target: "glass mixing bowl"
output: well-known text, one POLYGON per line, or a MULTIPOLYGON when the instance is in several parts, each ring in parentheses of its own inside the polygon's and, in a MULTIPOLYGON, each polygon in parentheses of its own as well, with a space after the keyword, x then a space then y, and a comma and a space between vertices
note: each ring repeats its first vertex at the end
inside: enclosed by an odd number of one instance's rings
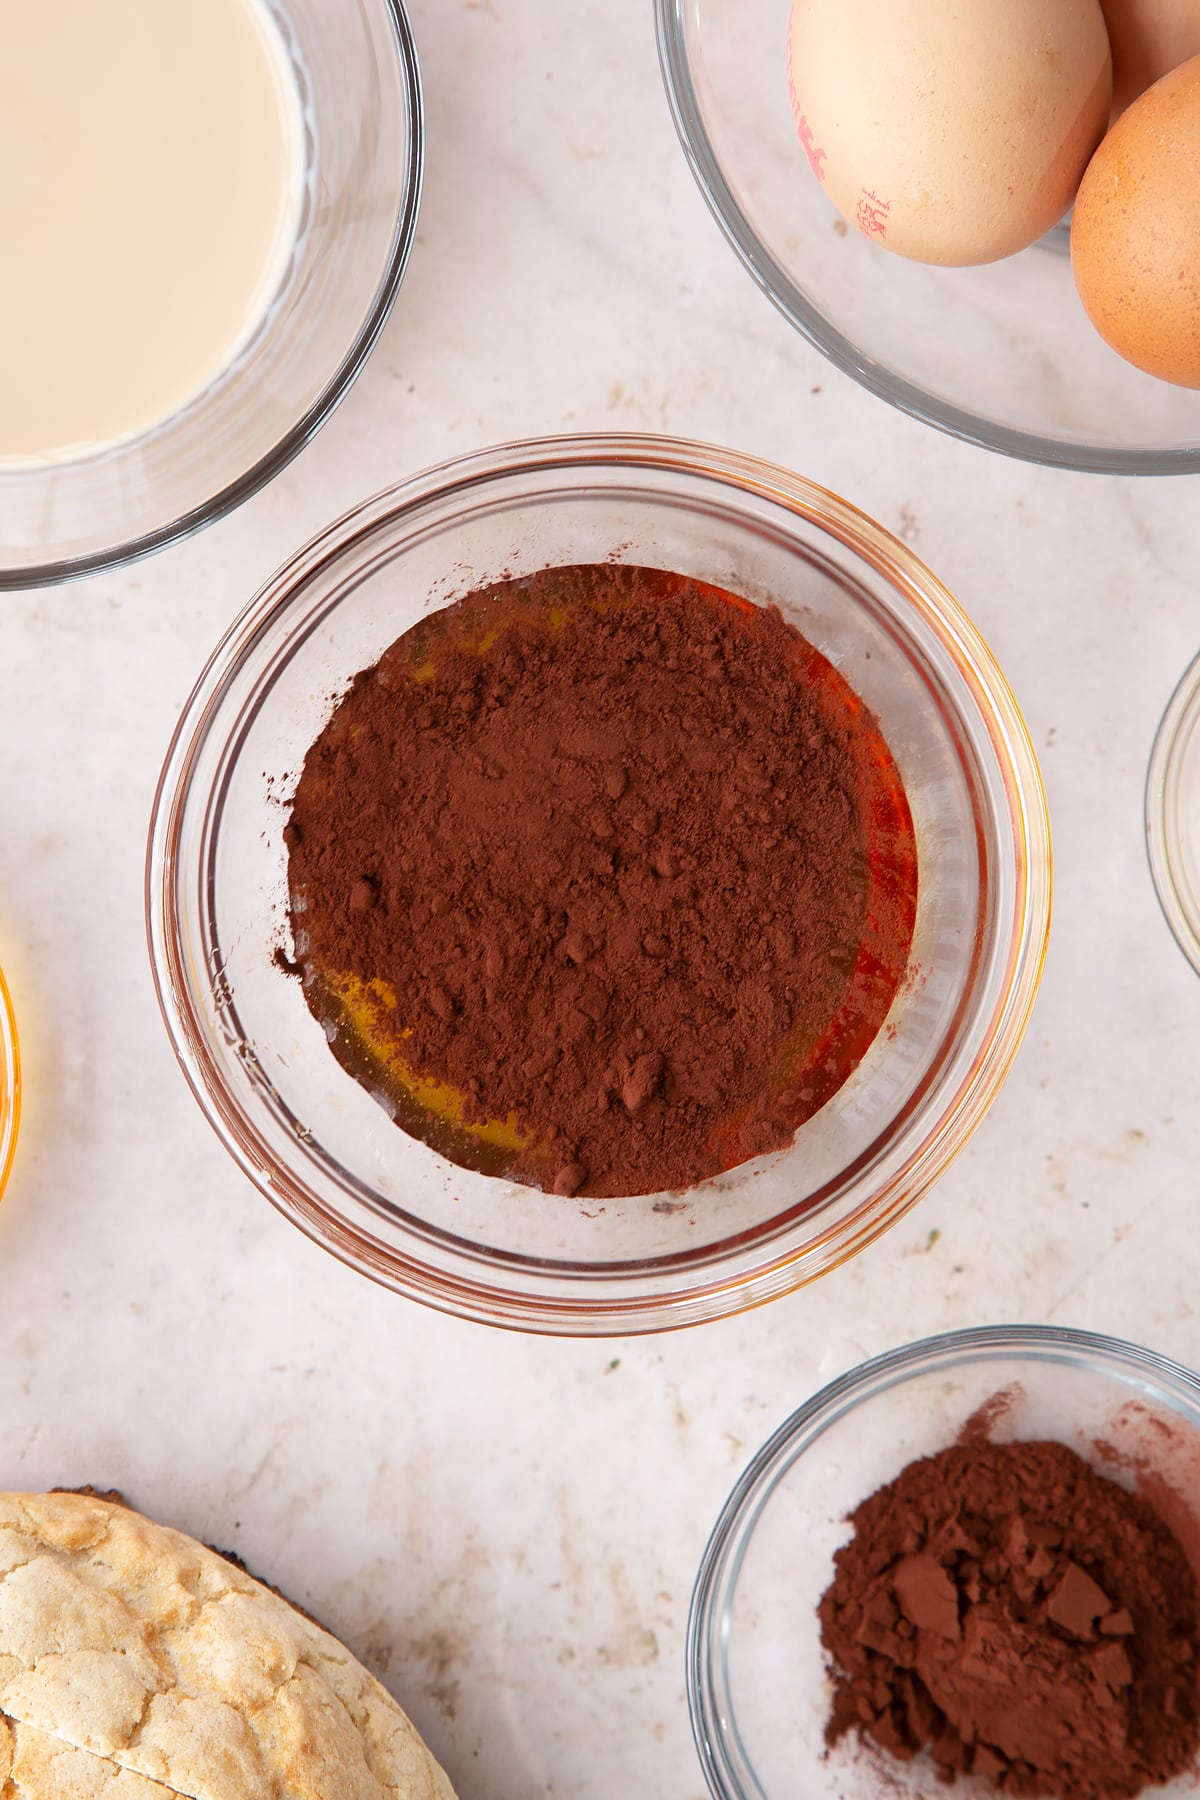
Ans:
POLYGON ((1020 255, 978 268, 926 267, 887 252, 842 222, 811 172, 793 123, 787 88, 788 0, 655 0, 660 58, 666 89, 684 151, 710 209, 754 279, 798 330, 844 372, 886 401, 965 440, 1038 463, 1103 472, 1161 474, 1200 470, 1200 394, 1157 381, 1118 358, 1089 324, 1074 289, 1064 227, 1020 255))
POLYGON ((738 1310, 809 1281, 869 1242, 908 1209, 951 1159, 985 1112, 1021 1040, 1039 978, 1049 918, 1049 838, 1044 797, 1030 740, 998 668, 952 597, 904 546, 855 509, 798 477, 744 455, 662 438, 615 437, 546 439, 485 452, 432 470, 365 503, 303 549, 259 594, 216 651, 183 714, 160 781, 148 857, 148 923, 158 993, 177 1054, 197 1098, 235 1158, 285 1214, 349 1263, 405 1294, 472 1318, 565 1333, 614 1333, 682 1325, 738 1310), (759 601, 771 599, 842 672, 877 716, 909 793, 922 870, 912 970, 881 1033, 850 1080, 782 1153, 761 1157, 683 1194, 575 1202, 457 1168, 402 1131, 334 1059, 295 982, 272 959, 286 939, 288 896, 282 825, 304 757, 350 678, 423 616, 492 579, 556 564, 607 559, 680 571, 759 601))
POLYGON ((0 972, 0 1196, 2 1196, 11 1170, 20 1116, 20 1062, 15 1020, 10 997, 2 972, 0 972))
MULTIPOLYGON (((852 1536, 847 1515, 913 1460, 951 1445, 969 1419, 994 1396, 1004 1394, 989 1434, 995 1440, 1052 1438, 1068 1445, 1103 1473, 1143 1492, 1180 1538, 1200 1571, 1200 1526, 1192 1513, 1200 1487, 1200 1376, 1150 1351, 1088 1332, 1037 1326, 972 1329, 930 1338, 867 1362, 831 1383, 792 1415, 755 1456, 737 1483, 708 1542, 694 1591, 687 1635, 687 1680, 693 1730, 710 1791, 719 1800, 877 1800, 882 1792, 901 1800, 931 1800, 946 1793, 927 1760, 906 1764, 872 1755, 847 1739, 827 1754, 823 1737, 831 1699, 816 1609, 833 1576, 833 1553, 852 1536)), ((1154 1793, 1195 1796, 1195 1779, 1187 1778, 1154 1793)))
POLYGON ((266 0, 292 60, 304 112, 306 167, 300 226, 290 263, 264 319, 239 354, 199 397, 156 427, 104 450, 69 461, 0 470, 0 590, 40 585, 100 570, 157 549, 225 514, 279 472, 323 424, 361 369, 391 310, 414 241, 423 165, 423 126, 417 57, 403 0, 266 0))
POLYGON ((1157 734, 1149 765, 1145 802, 1147 845, 1153 879, 1162 908, 1175 938, 1196 971, 1200 974, 1200 655, 1185 672, 1167 708, 1157 734))

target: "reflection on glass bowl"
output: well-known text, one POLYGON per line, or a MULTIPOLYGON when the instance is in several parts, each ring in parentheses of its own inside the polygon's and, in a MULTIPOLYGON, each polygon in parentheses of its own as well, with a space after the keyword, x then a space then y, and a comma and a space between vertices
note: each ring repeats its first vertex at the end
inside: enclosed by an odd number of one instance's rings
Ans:
POLYGON ((11 1170, 20 1118, 21 1094, 19 1050, 15 1019, 10 996, 2 972, 0 972, 0 1196, 2 1196, 11 1170))
POLYGON ((1200 655, 1185 672, 1160 723, 1149 765, 1145 801, 1147 848, 1156 890, 1170 929, 1190 963, 1200 974, 1200 655))
POLYGON ((723 1315, 795 1288, 837 1265, 901 1217, 952 1159, 986 1111, 1021 1041, 1040 975, 1050 912, 1049 838, 1044 796, 1029 738, 999 669, 952 597, 904 546, 852 507, 786 471, 733 453, 664 438, 559 438, 508 446, 435 469, 369 502, 318 537, 267 585, 218 648, 187 706, 162 775, 149 847, 148 916, 156 984, 176 1051, 200 1104, 239 1163, 287 1215, 346 1261, 406 1295, 479 1320, 579 1334, 659 1329, 723 1315), (676 570, 761 602, 772 598, 876 714, 912 806, 921 869, 911 978, 854 1075, 784 1151, 759 1157, 684 1193, 576 1203, 454 1166, 400 1129, 335 1059, 298 986, 272 960, 288 914, 285 807, 302 763, 341 690, 410 625, 488 581, 560 563, 611 560, 676 570))

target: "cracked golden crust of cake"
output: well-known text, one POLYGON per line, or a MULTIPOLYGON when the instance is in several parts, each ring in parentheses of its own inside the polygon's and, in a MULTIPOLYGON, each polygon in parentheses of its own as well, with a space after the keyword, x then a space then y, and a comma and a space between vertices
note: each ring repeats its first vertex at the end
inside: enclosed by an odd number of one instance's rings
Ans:
POLYGON ((0 1495, 0 1800, 165 1800, 170 1792, 194 1800, 454 1800, 450 1783, 397 1703, 337 1640, 243 1571, 187 1536, 97 1497, 65 1493, 0 1495))
POLYGON ((21 1723, 0 1717, 0 1795, 5 1800, 172 1800, 172 1791, 112 1762, 21 1723))

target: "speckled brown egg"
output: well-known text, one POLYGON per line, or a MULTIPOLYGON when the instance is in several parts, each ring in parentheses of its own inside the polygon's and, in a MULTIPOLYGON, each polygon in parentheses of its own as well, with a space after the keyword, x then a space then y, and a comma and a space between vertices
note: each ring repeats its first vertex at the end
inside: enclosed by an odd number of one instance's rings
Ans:
POLYGON ((1200 0, 1100 0, 1111 45, 1113 73, 1112 115, 1115 119, 1145 90, 1164 75, 1200 53, 1200 0))
POLYGON ((1198 55, 1154 84, 1117 120, 1093 156, 1076 197, 1071 238, 1072 265, 1081 300, 1094 326, 1118 353, 1148 373, 1182 386, 1200 388, 1200 59, 1198 55))
POLYGON ((793 0, 788 39, 789 89, 796 129, 811 169, 845 219, 876 244, 905 257, 938 265, 972 265, 999 259, 1029 246, 1061 219, 1110 117, 1111 63, 1107 29, 1097 0, 974 0, 964 6, 940 0, 793 0))

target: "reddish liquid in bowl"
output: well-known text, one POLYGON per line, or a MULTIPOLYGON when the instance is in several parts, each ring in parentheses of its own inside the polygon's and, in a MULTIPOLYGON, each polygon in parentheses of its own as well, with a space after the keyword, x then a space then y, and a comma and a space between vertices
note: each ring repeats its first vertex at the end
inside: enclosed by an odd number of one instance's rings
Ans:
POLYGON ((357 676, 305 760, 287 832, 293 932, 307 1000, 344 1068, 386 1102, 399 1125, 461 1165, 571 1194, 614 1195, 681 1189, 778 1148, 842 1086, 881 1030, 906 969, 916 914, 917 854, 910 811, 895 763, 873 717, 834 666, 773 610, 663 570, 583 564, 493 585, 429 616, 357 676))

